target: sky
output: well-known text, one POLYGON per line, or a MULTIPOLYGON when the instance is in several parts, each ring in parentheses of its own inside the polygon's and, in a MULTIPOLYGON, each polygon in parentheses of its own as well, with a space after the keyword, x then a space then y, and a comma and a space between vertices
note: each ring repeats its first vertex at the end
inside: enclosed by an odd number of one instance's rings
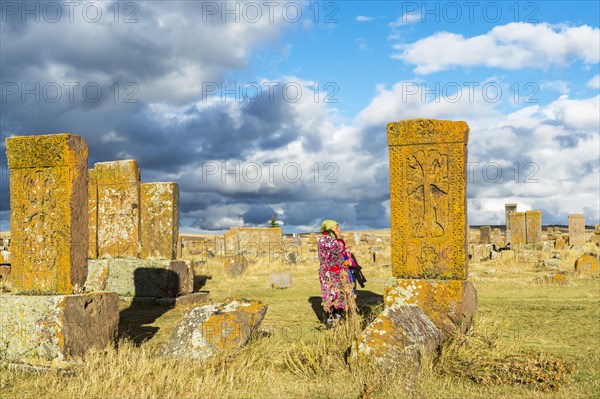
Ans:
POLYGON ((543 225, 567 224, 567 214, 584 213, 587 226, 600 223, 600 13, 598 1, 423 2, 385 1, 77 1, 1 1, 0 18, 0 166, 0 230, 10 229, 9 180, 4 142, 6 137, 67 132, 83 136, 89 145, 89 163, 136 158, 144 182, 176 181, 180 188, 180 232, 187 233, 219 232, 235 226, 264 226, 274 214, 286 233, 317 231, 323 219, 336 219, 343 229, 377 229, 390 227, 389 171, 386 123, 407 119, 422 118, 465 120, 470 127, 468 150, 468 221, 470 225, 504 225, 504 203, 517 202, 518 210, 541 209, 543 225))

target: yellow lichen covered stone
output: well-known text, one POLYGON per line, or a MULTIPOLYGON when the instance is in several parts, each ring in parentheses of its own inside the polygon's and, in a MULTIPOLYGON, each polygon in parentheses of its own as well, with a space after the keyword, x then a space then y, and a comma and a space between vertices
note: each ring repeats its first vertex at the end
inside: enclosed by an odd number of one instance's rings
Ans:
POLYGON ((542 221, 542 214, 540 210, 530 210, 525 212, 526 230, 526 241, 528 244, 533 243, 537 243, 541 242, 542 232, 541 233, 542 221))
POLYGON ((89 231, 89 237, 88 258, 95 259, 98 257, 97 240, 97 186, 96 177, 94 169, 88 169, 88 176, 89 180, 88 185, 88 197, 89 231))
POLYGON ((434 280, 412 279, 398 279, 389 281, 385 289, 384 302, 386 307, 402 305, 417 305, 440 330, 446 333, 458 331, 463 333, 467 331, 471 324, 477 308, 477 293, 471 282, 463 280, 434 280))
POLYGON ((178 227, 179 223, 179 188, 177 183, 141 183, 141 243, 142 247, 141 254, 142 259, 175 259, 177 255, 178 227))
POLYGON ((514 245, 515 244, 526 244, 526 214, 523 212, 514 212, 509 214, 510 234, 510 243, 514 245))
POLYGON ((582 274, 594 276, 598 276, 599 272, 599 266, 598 255, 591 253, 581 255, 576 261, 575 264, 575 269, 578 274, 582 274))
POLYGON ((569 241, 569 245, 573 246, 577 245, 581 245, 585 244, 586 240, 585 235, 585 218, 583 214, 569 214, 568 217, 569 241))
POLYGON ((10 187, 11 222, 11 282, 14 292, 54 293, 70 294, 83 287, 87 274, 88 234, 88 172, 87 167, 88 151, 86 142, 78 135, 66 134, 11 137, 6 140, 8 165, 11 170, 10 187))
POLYGON ((395 277, 416 278, 465 279, 467 275, 466 167, 469 126, 464 122, 415 119, 389 123, 387 129, 390 158, 390 193, 392 249, 392 272, 395 277))
POLYGON ((98 198, 97 208, 98 216, 97 234, 98 246, 98 257, 121 258, 137 258, 140 251, 140 170, 135 160, 122 160, 124 161, 103 162, 95 163, 94 168, 96 175, 98 198))
POLYGON ((259 251, 280 251, 282 248, 281 244, 282 236, 282 231, 281 227, 254 228, 250 227, 235 227, 224 233, 226 249, 228 251, 238 251, 242 250, 259 251))

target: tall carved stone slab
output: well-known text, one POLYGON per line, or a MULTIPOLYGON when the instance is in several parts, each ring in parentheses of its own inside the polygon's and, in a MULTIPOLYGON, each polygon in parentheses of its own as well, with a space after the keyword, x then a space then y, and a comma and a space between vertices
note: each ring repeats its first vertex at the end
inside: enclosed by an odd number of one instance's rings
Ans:
POLYGON ((510 243, 514 245, 515 244, 526 244, 526 231, 525 212, 514 212, 509 214, 510 234, 510 243))
POLYGON ((537 210, 530 210, 525 212, 526 228, 526 243, 538 243, 542 241, 542 215, 541 211, 537 210))
POLYGON ((510 231, 510 219, 509 215, 517 211, 517 204, 515 203, 505 203, 505 220, 506 230, 505 228, 506 234, 506 243, 511 242, 510 231))
POLYGON ((14 291, 44 293, 71 294, 84 285, 87 275, 88 229, 87 195, 88 175, 87 167, 88 151, 86 142, 80 136, 69 134, 11 137, 6 140, 8 165, 11 170, 10 183, 11 229, 11 281, 14 291))
POLYGON ((88 186, 88 199, 89 237, 88 258, 94 259, 98 258, 97 238, 97 186, 96 175, 94 169, 88 169, 88 175, 89 179, 88 186))
POLYGON ((568 217, 569 241, 569 245, 573 246, 577 245, 581 245, 585 244, 585 219, 583 214, 569 214, 568 217))
POLYGON ((125 161, 101 162, 94 165, 96 176, 98 195, 98 257, 122 258, 137 258, 140 251, 140 170, 135 160, 123 160, 125 161))
POLYGON ((480 229, 480 243, 483 244, 488 244, 492 242, 491 230, 491 226, 481 226, 480 229))
POLYGON ((387 124, 387 129, 390 158, 390 189, 392 236, 392 272, 395 277, 412 278, 466 279, 467 273, 466 167, 469 126, 463 122, 416 119, 387 124))
POLYGON ((179 188, 177 183, 141 183, 141 238, 142 248, 141 255, 142 259, 176 259, 177 255, 177 251, 179 216, 179 188))

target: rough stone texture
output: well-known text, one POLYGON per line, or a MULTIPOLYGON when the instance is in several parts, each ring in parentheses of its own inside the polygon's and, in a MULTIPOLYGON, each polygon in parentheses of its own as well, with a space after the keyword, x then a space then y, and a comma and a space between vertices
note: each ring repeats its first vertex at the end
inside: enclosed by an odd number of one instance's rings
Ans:
POLYGON ((6 265, 0 265, 0 282, 7 280, 10 274, 10 266, 6 265))
POLYGON ((177 248, 179 225, 179 188, 177 183, 141 183, 141 259, 176 259, 177 255, 177 248))
POLYGON ((584 245, 586 241, 585 236, 585 219, 583 214, 569 214, 568 217, 569 241, 569 245, 573 246, 578 245, 584 245))
POLYGON ((221 350, 238 348, 246 344, 253 332, 257 330, 267 310, 267 305, 259 301, 249 301, 242 299, 236 299, 195 308, 184 315, 183 319, 175 328, 169 340, 162 349, 163 356, 174 358, 183 358, 199 360, 204 360, 212 356, 221 350))
POLYGON ((598 255, 591 253, 587 253, 582 255, 576 260, 575 265, 575 271, 579 274, 583 274, 593 276, 599 276, 599 266, 598 255))
POLYGON ((225 261, 224 266, 228 275, 231 277, 235 277, 239 276, 243 274, 247 268, 248 262, 244 256, 239 255, 228 259, 225 261))
POLYGON ((557 250, 564 250, 565 246, 565 240, 561 237, 557 237, 555 241, 554 248, 557 250))
POLYGON ((514 245, 515 244, 526 244, 526 217, 524 212, 514 212, 509 214, 510 228, 510 243, 514 245))
POLYGON ((384 296, 385 307, 400 305, 418 305, 431 321, 444 333, 459 331, 463 333, 467 331, 471 325, 477 309, 477 293, 471 282, 464 280, 432 280, 410 279, 399 279, 389 281, 386 286, 384 296))
POLYGON ((534 243, 538 243, 542 241, 542 212, 538 210, 529 210, 525 212, 526 228, 526 244, 534 243))
POLYGON ((137 258, 140 251, 140 241, 139 237, 140 223, 140 170, 135 160, 126 160, 110 162, 100 162, 93 165, 96 175, 98 195, 97 237, 98 243, 98 258, 137 258))
POLYGON ((466 166, 469 126, 464 122, 415 119, 387 124, 390 164, 390 182, 392 253, 392 272, 395 277, 424 278, 465 279, 467 275, 466 166))
POLYGON ((98 257, 98 247, 97 223, 98 209, 97 205, 98 201, 98 197, 96 175, 94 169, 88 169, 88 203, 89 237, 88 258, 95 259, 98 257))
POLYGON ((11 137, 6 139, 8 165, 11 170, 10 186, 11 228, 11 284, 15 292, 26 292, 71 294, 82 288, 87 276, 88 230, 87 193, 88 178, 87 167, 88 151, 86 142, 80 136, 69 134, 11 137))
POLYGON ((517 210, 517 204, 515 203, 505 203, 505 223, 506 227, 505 232, 506 230, 506 243, 511 242, 510 231, 510 214, 516 212, 517 210))
POLYGON ((547 235, 547 240, 554 240, 555 238, 554 231, 552 227, 547 227, 547 232, 546 237, 547 235))
POLYGON ((174 297, 180 295, 190 294, 193 290, 193 270, 190 263, 182 260, 151 260, 129 259, 98 259, 89 261, 90 277, 86 283, 86 289, 92 291, 101 289, 116 292, 121 296, 158 297, 174 297))
POLYGON ((355 360, 361 356, 374 357, 378 366, 385 370, 391 370, 393 365, 407 361, 414 367, 419 368, 423 357, 434 357, 442 340, 442 334, 420 308, 414 305, 396 305, 386 309, 372 322, 367 326, 356 341, 352 343, 351 352, 351 360, 355 360))
POLYGON ((492 243, 496 244, 498 248, 499 247, 504 247, 505 243, 504 242, 503 236, 501 230, 498 228, 494 228, 496 229, 493 229, 492 239, 492 243))
POLYGON ((247 250, 254 251, 280 251, 282 248, 281 244, 282 238, 282 231, 281 227, 255 228, 234 227, 224 234, 225 242, 225 249, 228 251, 235 251, 235 252, 247 250))
POLYGON ((537 277, 531 280, 530 284, 545 284, 549 285, 568 286, 572 286, 574 283, 570 282, 566 274, 558 272, 560 273, 551 273, 547 275, 543 276, 537 277))
POLYGON ((116 335, 119 319, 119 300, 117 294, 105 292, 75 295, 30 296, 5 294, 0 296, 0 353, 6 361, 66 360, 70 357, 81 356, 90 348, 95 346, 102 347, 111 342, 116 335))
POLYGON ((492 242, 491 235, 491 227, 489 226, 481 226, 480 229, 480 243, 483 244, 488 244, 492 242))
POLYGON ((271 288, 278 289, 284 289, 291 288, 292 284, 292 277, 291 273, 274 273, 269 275, 269 279, 271 288))

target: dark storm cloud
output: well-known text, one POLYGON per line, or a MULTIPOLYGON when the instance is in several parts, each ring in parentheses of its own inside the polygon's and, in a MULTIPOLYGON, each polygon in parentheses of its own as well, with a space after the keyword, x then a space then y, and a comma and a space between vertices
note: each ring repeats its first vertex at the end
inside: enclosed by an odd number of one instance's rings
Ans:
POLYGON ((277 215, 274 209, 268 206, 260 205, 251 205, 247 211, 243 215, 243 219, 245 224, 264 225, 272 216, 277 215))

